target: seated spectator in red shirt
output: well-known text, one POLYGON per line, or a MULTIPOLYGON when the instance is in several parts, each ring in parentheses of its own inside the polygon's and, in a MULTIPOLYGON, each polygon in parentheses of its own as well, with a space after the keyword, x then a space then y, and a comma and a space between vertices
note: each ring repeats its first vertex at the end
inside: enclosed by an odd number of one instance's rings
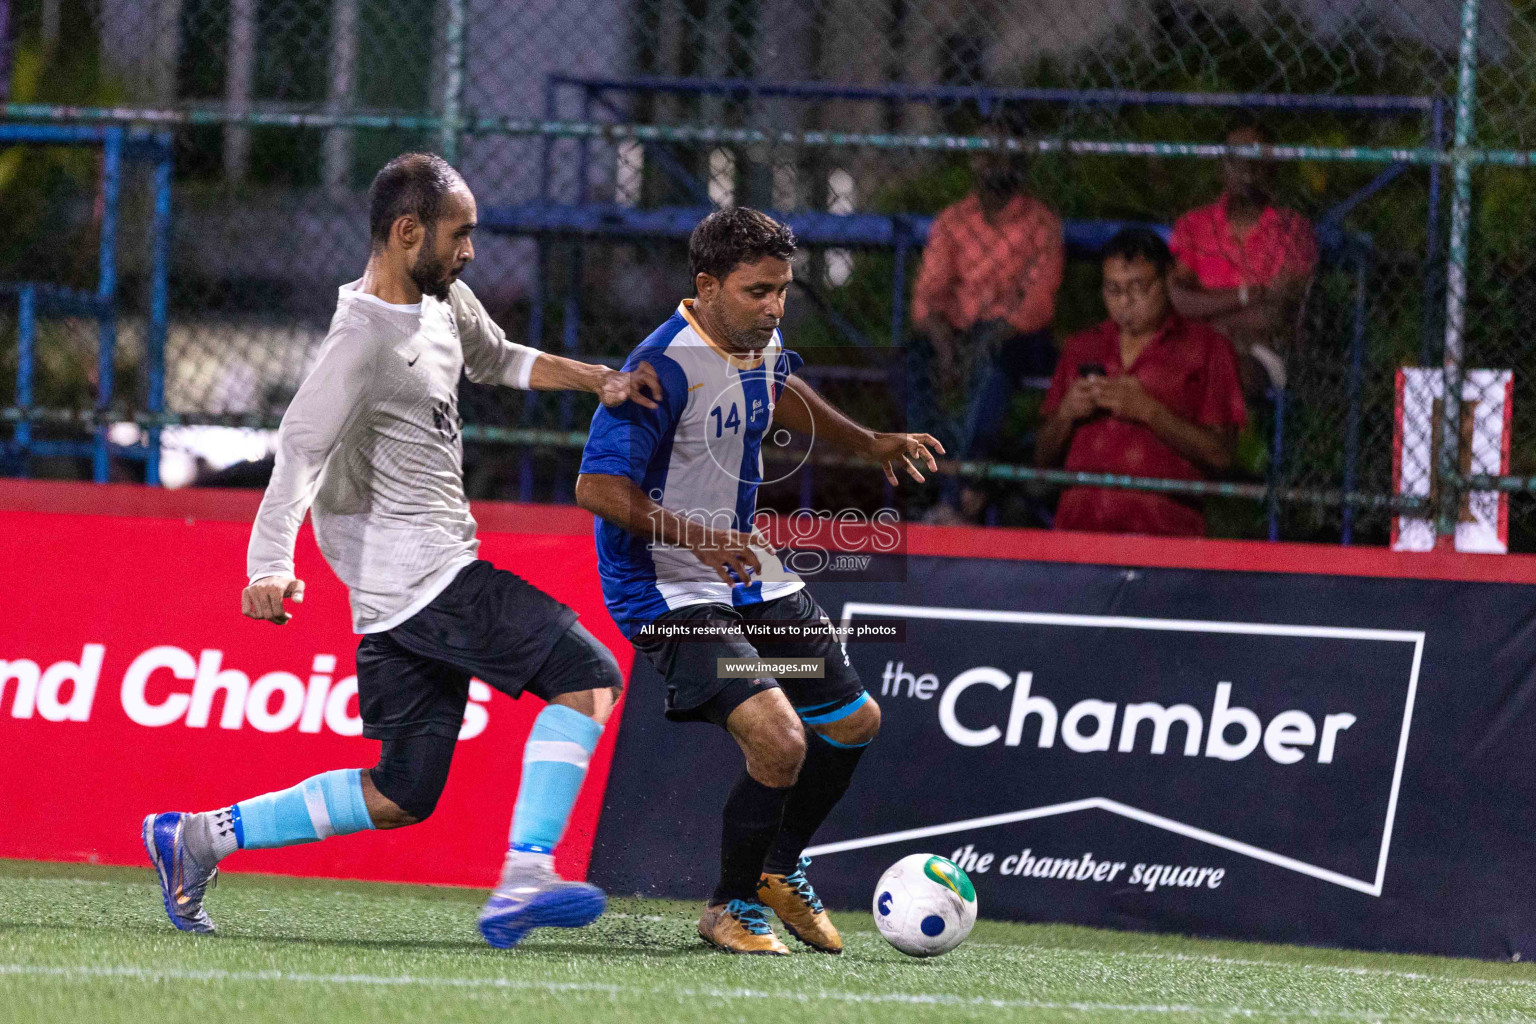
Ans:
MULTIPOLYGON (((992 151, 979 152, 971 160, 976 189, 966 198, 940 212, 932 225, 913 293, 912 318, 917 331, 929 339, 934 357, 933 376, 945 388, 968 369, 967 413, 957 454, 964 459, 992 458, 1012 399, 1023 378, 1048 378, 1054 369, 1056 354, 1050 329, 1065 262, 1062 222, 1049 208, 1023 191, 1025 164, 1021 154, 992 151)), ((982 491, 967 487, 958 498, 964 518, 975 519, 986 502, 982 491)), ((946 508, 953 519, 954 495, 946 495, 946 508)))
MULTIPOLYGON (((1103 298, 1111 319, 1066 340, 1043 410, 1043 423, 1037 439, 1037 463, 1074 471, 1197 481, 1231 466, 1238 432, 1247 421, 1233 345, 1208 325, 1185 318, 1170 305, 1169 277, 1174 260, 1165 242, 1151 229, 1129 228, 1118 233, 1103 250, 1103 298)), ((1179 536, 1203 536, 1206 524, 1198 502, 1171 494, 1073 486, 1060 499, 1054 525, 1058 529, 1179 536)))
MULTIPOLYGON (((1224 192, 1215 203, 1185 213, 1175 224, 1170 247, 1178 261, 1171 294, 1174 306, 1186 317, 1205 321, 1228 336, 1239 353, 1244 388, 1251 397, 1262 397, 1267 389, 1283 390, 1296 313, 1318 260, 1317 241, 1310 222, 1299 213, 1273 205, 1273 161, 1228 157, 1223 160, 1224 192)), ((1275 139, 1261 123, 1249 120, 1233 128, 1225 138, 1229 145, 1273 145, 1275 139)))

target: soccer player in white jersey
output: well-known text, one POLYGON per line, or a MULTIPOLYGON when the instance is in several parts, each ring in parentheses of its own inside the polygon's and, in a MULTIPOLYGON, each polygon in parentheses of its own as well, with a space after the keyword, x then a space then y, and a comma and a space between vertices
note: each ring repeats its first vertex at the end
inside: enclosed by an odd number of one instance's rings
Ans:
POLYGON ((241 608, 245 616, 282 625, 292 616, 284 601, 302 602, 305 584, 294 576, 293 548, 304 514, 312 507, 315 535, 330 566, 348 588, 355 632, 362 634, 357 655, 358 698, 365 736, 383 741, 376 766, 327 772, 286 788, 204 813, 151 813, 142 824, 143 841, 159 876, 168 917, 182 931, 213 931, 202 901, 222 858, 238 849, 281 847, 364 830, 401 828, 429 817, 446 782, 472 675, 515 698, 525 690, 547 701, 528 739, 503 874, 478 920, 490 945, 510 948, 533 926, 584 926, 602 913, 606 898, 596 886, 559 879, 551 861, 598 739, 623 684, 616 661, 569 609, 518 577, 477 558, 476 526, 463 490, 459 378, 523 389, 593 391, 605 407, 654 406, 662 393, 650 366, 614 372, 511 343, 458 275, 474 256, 475 199, 459 174, 440 157, 413 152, 394 159, 376 175, 369 193, 372 251, 362 278, 340 288, 338 307, 316 364, 283 416, 275 468, 253 527, 241 608))
POLYGON ((740 207, 710 214, 689 239, 696 294, 632 353, 626 367, 654 366, 664 398, 657 406, 604 408, 595 414, 576 489, 577 502, 598 516, 596 536, 605 601, 617 624, 667 681, 666 715, 675 721, 706 721, 727 729, 744 752, 746 764, 725 805, 719 882, 700 919, 698 933, 711 945, 730 952, 787 955, 766 919, 770 908, 798 940, 823 953, 840 953, 843 943, 805 874, 804 847, 846 789, 865 747, 879 731, 880 711, 857 677, 842 646, 827 635, 810 640, 749 643, 735 626, 742 621, 828 623, 821 608, 753 530, 756 492, 762 479, 761 442, 772 423, 881 464, 894 485, 898 466, 923 481, 918 462, 937 468, 931 451, 944 451, 929 434, 875 433, 841 415, 794 373, 802 360, 784 347, 779 331, 795 246, 792 231, 758 211, 740 207), (767 656, 824 658, 824 679, 721 678, 716 669, 719 657, 767 656), (721 623, 731 632, 707 643, 647 636, 646 624, 721 623))

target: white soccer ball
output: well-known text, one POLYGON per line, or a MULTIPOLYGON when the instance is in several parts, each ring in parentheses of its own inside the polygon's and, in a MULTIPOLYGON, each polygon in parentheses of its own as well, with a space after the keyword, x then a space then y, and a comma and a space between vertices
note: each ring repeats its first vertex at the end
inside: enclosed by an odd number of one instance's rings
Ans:
POLYGON ((968 936, 976 921, 977 905, 975 890, 968 876, 952 861, 932 854, 914 854, 903 858, 887 870, 881 878, 874 894, 873 914, 878 930, 891 945, 905 954, 916 957, 934 957, 953 950, 968 936))

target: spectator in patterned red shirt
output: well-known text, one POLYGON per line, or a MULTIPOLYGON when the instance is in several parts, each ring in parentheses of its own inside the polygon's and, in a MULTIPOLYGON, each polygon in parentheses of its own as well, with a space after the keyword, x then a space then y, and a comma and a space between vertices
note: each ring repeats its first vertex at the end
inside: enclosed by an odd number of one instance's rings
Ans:
MULTIPOLYGON (((1168 281, 1174 260, 1166 243, 1151 229, 1131 228, 1118 233, 1103 250, 1103 297, 1110 319, 1066 340, 1045 404, 1036 448, 1039 465, 1074 471, 1196 481, 1226 470, 1232 464, 1238 431, 1246 424, 1246 410, 1232 344, 1208 325, 1184 317, 1171 306, 1168 281)), ((1063 493, 1055 518, 1056 529, 1199 537, 1206 530, 1199 502, 1171 494, 1074 486, 1063 493)))
MULTIPOLYGON (((928 338, 934 357, 933 378, 945 392, 958 380, 969 378, 966 416, 958 453, 962 459, 984 459, 994 456, 1012 398, 1024 380, 1049 378, 1057 359, 1050 328, 1064 269, 1064 240, 1061 220, 1047 206, 1024 191, 1025 162, 1021 154, 990 150, 973 155, 974 192, 939 213, 932 225, 913 293, 912 318, 917 331, 928 338)), ((954 513, 955 496, 947 494, 936 521, 975 520, 986 502, 982 491, 967 487, 959 495, 960 516, 954 513)))
MULTIPOLYGON (((1316 238, 1309 220, 1295 211, 1273 205, 1273 161, 1226 157, 1223 162, 1224 192, 1215 203, 1188 212, 1176 222, 1170 247, 1179 263, 1173 278, 1172 302, 1183 315, 1204 321, 1226 334, 1238 351, 1245 390, 1253 397, 1262 397, 1267 387, 1283 390, 1295 316, 1319 258, 1316 238)), ((1232 146, 1274 145, 1274 137, 1260 122, 1245 118, 1227 134, 1226 142, 1232 146)))

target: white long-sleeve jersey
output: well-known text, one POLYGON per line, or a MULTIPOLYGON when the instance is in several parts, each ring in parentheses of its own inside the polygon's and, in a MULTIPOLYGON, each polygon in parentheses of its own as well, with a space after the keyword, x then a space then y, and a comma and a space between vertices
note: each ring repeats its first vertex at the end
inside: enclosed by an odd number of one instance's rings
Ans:
POLYGON ((416 305, 389 305, 352 283, 339 289, 338 307, 316 363, 281 420, 275 468, 258 512, 248 551, 248 579, 293 573, 293 547, 306 510, 311 509, 317 541, 328 563, 348 588, 356 633, 382 632, 405 621, 436 597, 477 554, 476 525, 463 489, 461 424, 457 399, 461 370, 473 381, 526 389, 538 351, 509 341, 465 283, 454 283, 447 302, 426 296, 416 305))

